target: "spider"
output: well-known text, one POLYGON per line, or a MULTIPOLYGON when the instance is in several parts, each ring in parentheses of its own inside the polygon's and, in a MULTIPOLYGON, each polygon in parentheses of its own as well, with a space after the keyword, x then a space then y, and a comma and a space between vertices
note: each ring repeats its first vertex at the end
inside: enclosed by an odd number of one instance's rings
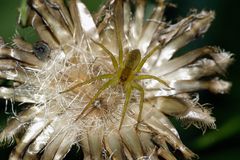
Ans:
MULTIPOLYGON (((119 53, 118 62, 113 53, 107 49, 104 45, 92 39, 93 42, 98 46, 103 49, 103 50, 110 58, 115 71, 114 73, 110 74, 105 74, 97 76, 83 82, 76 84, 65 90, 60 92, 60 94, 68 92, 76 88, 93 82, 98 80, 109 79, 108 81, 101 86, 82 111, 77 119, 87 111, 98 98, 103 91, 112 86, 121 85, 123 86, 123 90, 125 95, 125 100, 122 111, 121 115, 121 119, 119 129, 121 129, 123 122, 131 97, 132 90, 135 89, 139 91, 140 95, 139 113, 137 118, 138 124, 140 121, 143 108, 144 96, 144 88, 136 81, 147 79, 152 79, 157 81, 163 84, 169 88, 168 84, 161 79, 155 76, 151 75, 138 75, 141 71, 143 66, 148 59, 150 57, 160 48, 160 44, 156 46, 151 50, 141 59, 141 54, 139 49, 134 49, 129 52, 123 53, 122 36, 123 31, 121 27, 123 23, 122 21, 121 10, 122 5, 118 4, 115 9, 118 10, 114 13, 118 13, 115 18, 114 22, 116 33, 117 41, 119 48, 119 53)), ((118 1, 115 2, 118 3, 118 1)))

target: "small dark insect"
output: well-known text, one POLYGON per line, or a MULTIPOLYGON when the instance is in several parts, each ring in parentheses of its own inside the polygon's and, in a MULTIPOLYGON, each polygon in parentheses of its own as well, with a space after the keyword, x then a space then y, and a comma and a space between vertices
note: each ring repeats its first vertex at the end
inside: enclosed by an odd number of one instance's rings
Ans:
POLYGON ((33 51, 36 57, 40 60, 45 61, 49 58, 51 50, 47 43, 43 41, 39 41, 33 44, 33 51))

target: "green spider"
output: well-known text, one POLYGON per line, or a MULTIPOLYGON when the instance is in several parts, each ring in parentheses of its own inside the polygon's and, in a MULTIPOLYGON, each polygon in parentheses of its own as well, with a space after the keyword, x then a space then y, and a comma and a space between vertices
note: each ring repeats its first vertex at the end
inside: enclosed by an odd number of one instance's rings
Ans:
POLYGON ((119 129, 121 129, 128 105, 130 101, 131 97, 132 90, 135 89, 140 92, 140 97, 139 112, 137 121, 140 122, 143 108, 144 96, 144 89, 141 85, 137 83, 137 81, 147 79, 153 79, 163 84, 168 87, 167 83, 155 76, 151 75, 139 75, 143 66, 148 59, 160 48, 159 44, 150 51, 141 59, 141 54, 139 49, 135 49, 131 51, 126 53, 125 60, 124 57, 122 41, 122 37, 123 31, 121 27, 123 23, 122 21, 123 19, 121 13, 122 9, 120 4, 116 0, 117 4, 115 9, 118 10, 114 13, 118 13, 115 18, 114 24, 115 26, 117 41, 119 48, 119 53, 118 62, 114 55, 105 46, 98 42, 92 40, 95 44, 104 50, 104 51, 111 59, 112 64, 114 68, 115 72, 111 74, 106 74, 100 75, 85 81, 81 83, 78 83, 67 89, 59 93, 62 94, 68 92, 76 88, 93 82, 97 80, 110 79, 102 85, 96 93, 91 99, 82 111, 77 119, 79 119, 92 105, 97 99, 103 91, 112 86, 121 85, 123 86, 123 90, 125 94, 125 101, 123 106, 120 124, 119 129))

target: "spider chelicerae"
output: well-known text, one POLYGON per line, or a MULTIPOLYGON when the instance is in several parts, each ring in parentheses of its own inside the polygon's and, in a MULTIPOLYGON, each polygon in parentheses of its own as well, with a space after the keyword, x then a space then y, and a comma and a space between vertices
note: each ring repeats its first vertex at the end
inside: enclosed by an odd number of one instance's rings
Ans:
POLYGON ((122 40, 123 31, 122 27, 123 21, 121 3, 115 5, 116 15, 114 22, 117 40, 117 43, 119 47, 119 53, 118 62, 113 53, 109 50, 102 44, 92 39, 93 42, 98 46, 103 49, 103 50, 111 59, 112 64, 114 68, 115 72, 111 74, 103 74, 92 78, 83 82, 75 84, 67 89, 60 92, 62 94, 70 91, 76 88, 93 82, 98 80, 109 79, 108 81, 101 86, 95 94, 90 100, 84 108, 77 119, 85 115, 86 112, 98 98, 104 90, 112 86, 120 85, 123 86, 123 90, 125 94, 125 101, 123 105, 122 113, 119 128, 120 130, 131 98, 132 90, 135 89, 139 91, 140 95, 139 113, 137 118, 138 124, 140 121, 143 107, 144 97, 144 88, 136 81, 147 79, 152 79, 157 81, 162 84, 163 84, 167 87, 169 87, 167 83, 161 79, 157 77, 152 75, 148 75, 140 74, 144 64, 161 46, 160 44, 154 47, 141 59, 141 54, 139 49, 135 49, 128 52, 124 54, 122 40))

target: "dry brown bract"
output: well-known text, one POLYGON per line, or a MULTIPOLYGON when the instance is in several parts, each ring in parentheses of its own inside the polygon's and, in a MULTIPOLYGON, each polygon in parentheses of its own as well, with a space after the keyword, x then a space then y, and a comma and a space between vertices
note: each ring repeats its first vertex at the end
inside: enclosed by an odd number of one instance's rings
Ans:
MULTIPOLYGON (((69 0, 66 6, 62 0, 30 0, 28 4, 27 24, 35 29, 41 40, 33 44, 26 42, 20 37, 14 37, 12 48, 0 40, 0 75, 2 79, 12 82, 10 87, 0 86, 0 97, 8 100, 20 102, 24 109, 9 120, 7 125, 0 135, 1 141, 8 142, 16 141, 16 146, 10 156, 11 160, 29 159, 55 160, 64 158, 74 144, 79 145, 84 153, 84 159, 148 159, 155 160, 161 157, 168 160, 176 159, 175 155, 173 150, 179 150, 187 160, 198 157, 183 144, 177 131, 168 118, 169 115, 184 121, 188 125, 193 125, 204 130, 208 127, 215 128, 215 118, 210 116, 211 111, 198 103, 198 96, 194 96, 198 90, 207 89, 214 93, 226 93, 232 84, 217 78, 212 79, 213 75, 223 74, 232 60, 231 54, 217 48, 209 46, 194 50, 180 56, 173 58, 174 53, 196 38, 205 33, 214 17, 214 11, 202 11, 198 13, 193 13, 174 25, 164 21, 163 14, 167 4, 162 0, 156 0, 152 15, 145 20, 144 16, 147 0, 108 0, 93 17, 80 0, 69 0)), ((20 15, 20 23, 24 19, 20 15)))

